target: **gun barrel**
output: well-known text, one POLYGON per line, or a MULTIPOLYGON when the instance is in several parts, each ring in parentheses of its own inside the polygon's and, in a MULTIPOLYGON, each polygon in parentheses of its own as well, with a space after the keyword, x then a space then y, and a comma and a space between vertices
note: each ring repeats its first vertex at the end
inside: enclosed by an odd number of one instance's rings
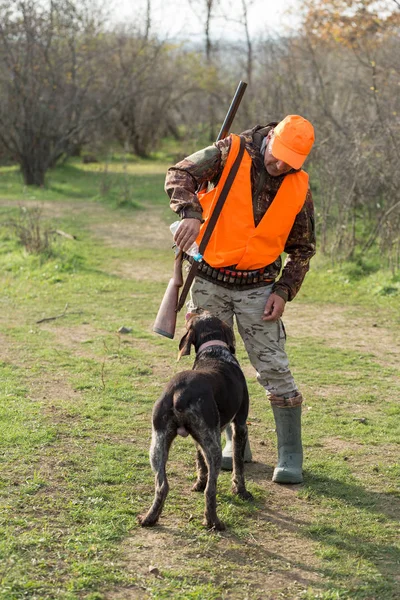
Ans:
MULTIPOLYGON (((153 327, 153 331, 163 336, 173 339, 175 332, 177 316, 177 312, 181 307, 185 300, 187 292, 181 294, 179 299, 179 288, 183 285, 182 270, 182 252, 175 261, 174 270, 174 275, 168 285, 162 301, 153 327)), ((240 81, 237 88, 217 138, 217 142, 229 134, 231 126, 247 86, 246 82, 240 81)), ((194 270, 193 272, 192 280, 194 275, 194 270)))
POLYGON ((224 138, 229 134, 231 126, 247 86, 247 82, 240 81, 238 85, 234 96, 231 103, 221 128, 216 141, 218 141, 224 138))

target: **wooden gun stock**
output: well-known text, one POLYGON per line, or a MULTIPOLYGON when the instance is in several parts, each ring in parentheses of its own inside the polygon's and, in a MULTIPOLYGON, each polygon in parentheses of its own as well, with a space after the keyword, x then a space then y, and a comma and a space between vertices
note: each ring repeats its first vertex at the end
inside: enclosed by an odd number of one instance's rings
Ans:
MULTIPOLYGON (((179 288, 183 285, 182 268, 182 251, 175 257, 174 271, 173 276, 170 280, 162 301, 153 327, 153 331, 168 338, 173 339, 175 333, 177 314, 184 302, 186 297, 186 290, 184 289, 180 299, 179 296, 179 288)), ((227 136, 248 83, 240 81, 217 138, 217 142, 227 136)), ((191 279, 193 279, 195 273, 193 271, 191 279)), ((189 286, 189 279, 187 282, 189 286)))
POLYGON ((178 303, 179 291, 183 284, 182 265, 182 251, 179 251, 175 258, 173 276, 170 280, 164 295, 153 326, 153 331, 168 338, 173 339, 175 332, 177 316, 177 312, 176 308, 178 303))

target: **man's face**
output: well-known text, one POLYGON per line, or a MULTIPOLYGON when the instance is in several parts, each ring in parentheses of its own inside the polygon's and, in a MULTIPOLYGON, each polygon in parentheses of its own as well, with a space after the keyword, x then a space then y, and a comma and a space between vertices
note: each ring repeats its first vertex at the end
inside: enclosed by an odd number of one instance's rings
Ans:
POLYGON ((293 168, 283 161, 275 158, 271 152, 271 148, 273 137, 273 132, 269 137, 266 147, 264 157, 264 164, 267 171, 271 176, 279 176, 289 172, 293 168))

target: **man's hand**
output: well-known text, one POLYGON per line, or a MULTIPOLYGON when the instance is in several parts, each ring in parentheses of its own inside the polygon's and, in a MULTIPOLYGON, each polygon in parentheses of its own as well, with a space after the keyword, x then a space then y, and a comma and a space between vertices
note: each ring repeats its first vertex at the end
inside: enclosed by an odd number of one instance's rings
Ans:
POLYGON ((286 304, 285 300, 278 295, 273 293, 271 293, 269 297, 264 310, 264 314, 261 320, 268 321, 275 321, 279 319, 283 314, 285 308, 285 304, 286 304))
POLYGON ((200 228, 201 223, 199 219, 193 218, 187 218, 183 219, 176 232, 174 237, 174 241, 178 247, 184 251, 188 250, 198 236, 200 228))

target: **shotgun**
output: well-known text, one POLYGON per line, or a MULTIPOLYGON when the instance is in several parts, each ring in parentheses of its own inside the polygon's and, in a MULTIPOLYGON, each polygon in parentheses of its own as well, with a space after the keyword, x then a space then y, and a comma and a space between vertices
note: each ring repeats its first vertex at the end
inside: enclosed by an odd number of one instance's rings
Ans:
MULTIPOLYGON (((183 283, 182 268, 183 254, 180 250, 175 257, 173 275, 169 282, 163 298, 153 326, 153 331, 168 338, 173 339, 175 333, 177 314, 181 307, 182 301, 178 308, 179 290, 183 283)), ((247 86, 247 83, 240 81, 237 88, 225 118, 217 137, 217 141, 221 140, 229 134, 231 126, 247 86)))

